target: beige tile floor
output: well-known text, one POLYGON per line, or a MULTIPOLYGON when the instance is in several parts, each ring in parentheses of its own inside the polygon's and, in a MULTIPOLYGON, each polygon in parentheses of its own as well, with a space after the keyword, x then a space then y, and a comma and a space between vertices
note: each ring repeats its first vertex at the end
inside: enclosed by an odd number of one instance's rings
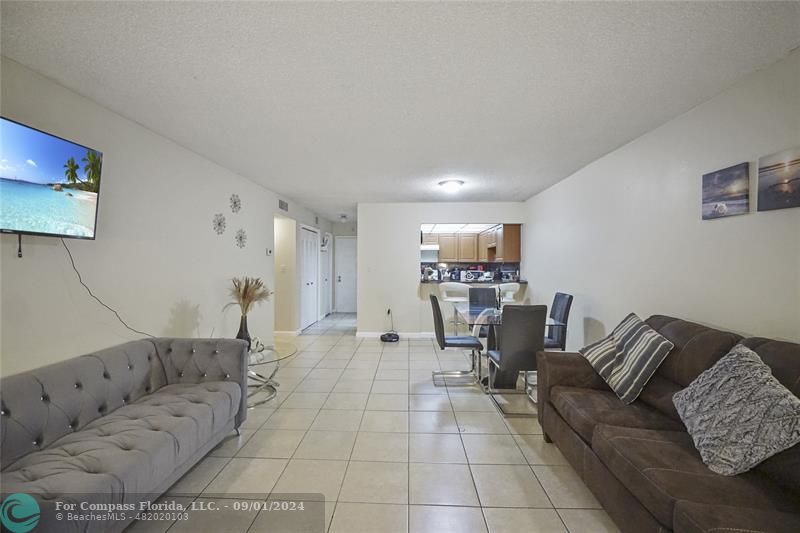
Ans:
POLYGON ((188 521, 136 523, 127 531, 221 533, 297 532, 320 533, 449 532, 460 533, 551 532, 590 533, 617 532, 616 527, 555 446, 544 442, 536 418, 504 418, 476 387, 453 384, 439 388, 431 383, 431 370, 462 368, 468 363, 463 353, 437 350, 431 340, 413 339, 390 345, 355 337, 355 316, 334 314, 295 337, 278 339, 298 346, 297 354, 282 364, 276 379, 281 383, 277 399, 251 410, 239 436, 232 434, 169 490, 183 501, 224 503, 239 499, 284 502, 296 494, 308 494, 307 513, 265 511, 190 512, 188 521))

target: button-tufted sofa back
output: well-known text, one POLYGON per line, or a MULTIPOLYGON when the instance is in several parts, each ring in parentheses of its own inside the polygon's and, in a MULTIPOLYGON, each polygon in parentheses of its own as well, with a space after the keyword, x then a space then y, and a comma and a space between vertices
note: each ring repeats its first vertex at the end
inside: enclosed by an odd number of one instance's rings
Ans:
POLYGON ((131 342, 22 373, 2 378, 0 385, 0 457, 2 469, 29 453, 45 448, 64 435, 82 429, 86 424, 115 410, 125 404, 157 390, 167 383, 163 365, 152 342, 143 340, 131 342))
POLYGON ((234 339, 187 339, 160 338, 131 342, 0 379, 0 470, 30 453, 44 449, 63 436, 81 429, 92 421, 158 390, 166 385, 215 381, 231 381, 239 383, 242 390, 240 406, 236 418, 236 428, 247 418, 247 342, 234 339))
POLYGON ((230 339, 207 339, 161 338, 153 340, 162 363, 168 384, 181 383, 188 383, 192 384, 210 381, 237 381, 241 386, 242 390, 240 407, 236 419, 236 428, 246 419, 247 407, 247 344, 244 340, 230 339))

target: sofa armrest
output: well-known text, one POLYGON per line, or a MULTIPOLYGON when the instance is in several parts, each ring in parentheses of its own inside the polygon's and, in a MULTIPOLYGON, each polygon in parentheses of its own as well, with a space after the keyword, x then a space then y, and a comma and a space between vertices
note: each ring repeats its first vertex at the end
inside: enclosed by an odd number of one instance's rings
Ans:
POLYGON ((673 517, 673 526, 675 533, 708 533, 731 532, 766 533, 795 533, 800 530, 800 514, 789 513, 772 510, 706 504, 684 501, 679 501, 675 506, 673 517))
POLYGON ((233 339, 155 338, 153 341, 164 368, 167 384, 186 383, 201 383, 211 381, 234 381, 239 384, 241 392, 240 405, 234 422, 237 429, 247 417, 247 390, 248 348, 246 340, 233 339))
POLYGON ((541 351, 537 353, 537 407, 540 424, 542 423, 544 407, 549 401, 551 388, 558 385, 605 390, 609 390, 608 386, 581 354, 575 352, 541 351))

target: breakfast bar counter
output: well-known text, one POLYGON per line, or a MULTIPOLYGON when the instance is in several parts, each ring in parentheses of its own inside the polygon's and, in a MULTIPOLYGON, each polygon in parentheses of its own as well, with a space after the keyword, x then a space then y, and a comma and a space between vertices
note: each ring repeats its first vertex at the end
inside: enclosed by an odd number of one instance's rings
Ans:
MULTIPOLYGON (((418 287, 418 299, 420 323, 419 328, 419 332, 429 332, 432 336, 433 328, 430 295, 440 296, 439 289, 439 284, 446 282, 450 282, 450 280, 420 280, 418 287)), ((524 280, 517 281, 459 281, 456 283, 463 283, 470 286, 481 287, 485 288, 497 285, 501 283, 519 283, 520 287, 516 294, 515 299, 517 303, 523 304, 530 303, 528 299, 528 282, 524 280)), ((448 302, 440 302, 442 311, 446 324, 453 319, 454 312, 454 307, 448 302)), ((466 328, 462 325, 459 332, 463 334, 466 328)), ((450 329, 453 325, 448 323, 448 334, 451 334, 450 329)))
POLYGON ((482 280, 474 281, 468 281, 452 280, 447 279, 443 280, 420 280, 420 283, 425 284, 436 284, 448 282, 454 282, 467 284, 472 285, 488 285, 486 286, 496 285, 500 283, 518 283, 521 285, 527 285, 528 282, 525 280, 509 281, 486 281, 482 280))

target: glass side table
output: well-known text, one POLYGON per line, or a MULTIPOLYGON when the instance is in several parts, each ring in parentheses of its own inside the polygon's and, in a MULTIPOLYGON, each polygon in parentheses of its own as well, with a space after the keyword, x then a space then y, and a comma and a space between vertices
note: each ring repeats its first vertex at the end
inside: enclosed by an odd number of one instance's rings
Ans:
POLYGON ((280 368, 282 362, 297 354, 297 348, 293 344, 276 342, 274 346, 266 347, 258 339, 254 337, 248 359, 248 368, 247 372, 248 384, 247 404, 249 408, 261 405, 275 398, 277 394, 277 389, 280 385, 275 378, 280 368))
POLYGON ((254 407, 265 403, 273 399, 277 394, 277 388, 281 385, 274 379, 280 367, 280 359, 277 353, 271 349, 265 349, 263 350, 249 353, 248 368, 247 374, 248 380, 248 407, 254 407), (269 365, 274 365, 270 372, 269 365))

